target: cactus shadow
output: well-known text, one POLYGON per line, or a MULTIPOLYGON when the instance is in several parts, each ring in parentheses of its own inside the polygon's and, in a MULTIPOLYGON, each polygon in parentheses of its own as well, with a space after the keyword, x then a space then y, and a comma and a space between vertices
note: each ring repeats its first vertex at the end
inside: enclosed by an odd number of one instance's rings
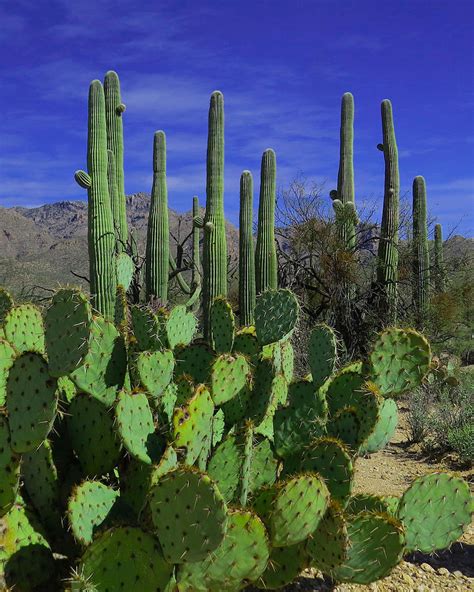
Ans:
POLYGON ((443 567, 452 573, 458 571, 468 577, 474 577, 474 544, 469 544, 460 542, 456 542, 448 549, 430 554, 415 552, 405 557, 405 561, 418 565, 426 563, 435 569, 443 567))

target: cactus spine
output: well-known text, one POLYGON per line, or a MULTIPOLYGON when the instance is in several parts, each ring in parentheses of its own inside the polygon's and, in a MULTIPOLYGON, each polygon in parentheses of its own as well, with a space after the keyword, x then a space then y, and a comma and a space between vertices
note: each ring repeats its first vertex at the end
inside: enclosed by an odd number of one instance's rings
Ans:
POLYGON ((253 324, 253 315, 255 304, 256 295, 255 276, 255 267, 253 233, 253 180, 250 171, 244 171, 241 176, 240 181, 240 207, 239 230, 239 303, 240 321, 241 325, 247 326, 253 324))
POLYGON ((258 228, 255 259, 256 261, 256 292, 259 294, 268 289, 276 289, 278 284, 277 267, 277 258, 274 233, 275 217, 276 191, 276 161, 275 152, 271 149, 266 149, 262 156, 261 167, 261 179, 259 203, 258 224, 258 228))
POLYGON ((398 264, 398 237, 399 215, 399 196, 400 186, 398 162, 398 152, 395 135, 391 102, 385 99, 381 105, 383 144, 378 144, 378 149, 383 152, 385 164, 385 180, 383 210, 380 239, 378 250, 377 273, 377 283, 381 293, 380 307, 386 316, 387 322, 392 325, 396 320, 397 298, 398 264))
POLYGON ((210 335, 210 312, 212 303, 217 296, 227 296, 227 249, 225 229, 224 204, 224 102, 222 92, 216 91, 211 95, 208 124, 207 171, 206 192, 206 210, 204 220, 203 264, 203 324, 204 334, 207 339, 210 335))
POLYGON ((430 277, 428 239, 427 232, 427 219, 426 188, 425 179, 421 176, 416 176, 413 182, 413 265, 414 283, 413 296, 416 319, 418 326, 423 326, 426 321, 428 311, 429 295, 429 281, 430 277))
POLYGON ((164 131, 157 131, 154 136, 153 159, 153 183, 147 233, 146 258, 146 295, 147 301, 155 297, 166 304, 168 297, 169 255, 169 225, 168 202, 166 175, 166 137, 164 131))
POLYGON ((434 252, 435 290, 437 294, 445 291, 445 273, 444 262, 443 243, 442 228, 440 224, 436 224, 434 230, 434 252))
POLYGON ((123 126, 122 115, 125 110, 125 106, 121 101, 120 83, 117 73, 113 71, 110 71, 105 74, 104 85, 106 111, 107 133, 107 148, 113 152, 115 161, 117 189, 117 195, 111 201, 111 205, 115 229, 118 252, 125 250, 128 238, 128 233, 126 211, 126 205, 124 185, 124 174, 123 153, 124 149, 123 138, 123 126))

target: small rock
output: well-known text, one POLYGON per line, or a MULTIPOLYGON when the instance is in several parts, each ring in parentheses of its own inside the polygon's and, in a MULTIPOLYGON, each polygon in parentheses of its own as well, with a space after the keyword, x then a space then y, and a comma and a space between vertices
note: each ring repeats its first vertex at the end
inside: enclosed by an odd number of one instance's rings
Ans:
POLYGON ((447 568, 444 567, 440 567, 437 571, 438 574, 444 576, 449 576, 450 574, 450 573, 447 568))
POLYGON ((427 563, 422 563, 420 567, 426 572, 428 573, 432 573, 435 571, 432 566, 427 563))
POLYGON ((413 580, 408 574, 404 573, 402 573, 401 576, 401 578, 407 585, 412 586, 414 585, 414 581, 413 580))
POLYGON ((453 572, 452 571, 452 575, 456 577, 461 578, 463 577, 463 573, 461 571, 457 570, 453 572))

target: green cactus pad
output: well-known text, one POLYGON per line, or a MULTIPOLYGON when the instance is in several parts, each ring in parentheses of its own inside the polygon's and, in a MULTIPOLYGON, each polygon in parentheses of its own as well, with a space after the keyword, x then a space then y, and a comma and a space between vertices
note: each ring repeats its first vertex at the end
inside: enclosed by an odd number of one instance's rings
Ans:
POLYGON ((123 338, 112 323, 99 317, 94 317, 91 327, 89 350, 84 358, 80 367, 70 374, 71 379, 79 389, 91 395, 107 405, 112 405, 115 400, 117 389, 122 388, 125 378, 127 363, 127 354, 123 338))
POLYGON ((170 383, 172 379, 173 375, 175 361, 172 351, 168 350, 148 352, 141 352, 136 359, 137 372, 142 386, 153 398, 159 398, 170 383))
POLYGON ((383 396, 393 397, 413 389, 419 385, 429 369, 431 360, 431 350, 428 341, 419 333, 413 330, 406 330, 394 328, 390 328, 379 334, 369 358, 371 366, 371 379, 377 386, 383 396))
POLYGON ((214 415, 212 425, 212 447, 217 446, 222 440, 224 436, 225 430, 225 420, 224 413, 222 409, 218 409, 214 415))
POLYGON ((92 313, 90 304, 86 295, 79 290, 69 289, 61 289, 53 296, 51 304, 46 312, 45 323, 45 341, 51 375, 57 377, 64 376, 74 371, 81 363, 89 349, 89 344, 92 320, 92 313))
POLYGON ((257 298, 255 310, 255 324, 258 341, 262 345, 268 344, 282 340, 290 336, 294 329, 298 321, 299 309, 298 303, 293 293, 285 289, 278 290, 268 290, 263 293, 257 298))
POLYGON ((150 504, 153 523, 166 560, 170 563, 183 563, 203 560, 221 544, 227 527, 227 518, 225 502, 215 483, 205 474, 193 468, 177 468, 161 477, 150 493, 150 504))
POLYGON ((165 592, 172 575, 172 566, 165 562, 158 543, 154 537, 139 528, 133 527, 116 527, 103 532, 86 550, 81 561, 81 569, 83 577, 99 591, 116 591, 165 592))
POLYGON ((313 382, 307 379, 301 379, 289 384, 288 391, 288 406, 307 406, 312 408, 322 422, 327 421, 328 411, 328 407, 325 395, 320 389, 316 389, 313 382))
POLYGON ((381 405, 383 402, 383 398, 379 395, 375 386, 371 383, 365 383, 363 391, 357 394, 357 402, 353 403, 360 423, 359 435, 359 440, 362 446, 364 446, 370 436, 374 433, 379 420, 379 414, 381 405))
POLYGON ((0 518, 6 514, 14 504, 19 485, 20 469, 20 456, 15 454, 11 449, 10 442, 11 441, 8 423, 6 416, 0 414, 0 510, 0 518))
POLYGON ((347 536, 347 530, 344 518, 341 510, 337 503, 332 502, 323 518, 315 531, 307 540, 306 549, 310 559, 311 566, 330 576, 334 571, 338 567, 346 560, 349 542, 347 536))
POLYGON ((13 364, 16 357, 16 353, 14 349, 6 340, 0 339, 0 407, 5 406, 6 396, 6 391, 8 375, 9 371, 13 364))
POLYGON ((83 545, 87 545, 93 542, 95 529, 99 527, 105 520, 109 514, 119 494, 117 491, 97 481, 85 481, 74 488, 68 501, 68 518, 74 538, 83 545))
POLYGON ((305 547, 305 542, 285 547, 272 547, 267 567, 257 583, 259 588, 263 590, 279 590, 294 580, 308 566, 308 559, 305 547))
POLYGON ((185 463, 191 465, 196 461, 204 446, 207 437, 212 435, 212 425, 214 410, 214 404, 207 388, 203 385, 198 385, 192 398, 183 406, 175 409, 173 417, 173 447, 182 454, 185 463))
POLYGON ((7 313, 4 319, 3 327, 6 340, 20 353, 27 352, 36 352, 41 354, 45 352, 45 340, 43 320, 41 312, 37 307, 31 304, 16 305, 7 313))
POLYGON ((211 392, 213 400, 216 405, 221 405, 241 394, 246 388, 250 370, 247 360, 243 355, 221 354, 214 362, 211 369, 211 392))
POLYGON ((69 404, 76 395, 77 393, 77 389, 74 383, 66 376, 58 377, 57 385, 57 389, 58 397, 60 404, 64 403, 69 404))
POLYGON ((21 355, 16 358, 10 370, 7 383, 6 407, 8 412, 12 450, 19 453, 29 452, 38 447, 47 436, 51 429, 56 415, 57 405, 56 380, 49 376, 47 363, 41 354, 28 352, 21 355))
POLYGON ((116 257, 117 286, 122 286, 126 293, 130 287, 133 277, 135 270, 135 266, 133 261, 131 257, 125 252, 120 252, 116 257))
POLYGON ((378 419, 372 432, 367 439, 362 445, 359 451, 359 454, 373 453, 383 449, 390 441, 394 435, 398 424, 398 410, 396 402, 392 399, 387 398, 380 403, 378 419))
POLYGON ((126 293, 122 285, 118 285, 116 289, 116 295, 114 313, 114 323, 117 328, 122 335, 126 334, 128 330, 130 316, 128 306, 126 293))
POLYGON ((171 311, 166 322, 166 331, 169 347, 172 349, 179 345, 188 345, 192 340, 196 332, 197 326, 197 319, 192 313, 188 311, 185 305, 176 305, 171 311))
POLYGON ((14 302, 12 297, 6 289, 0 287, 0 326, 3 325, 4 320, 7 314, 14 306, 14 302))
POLYGON ((229 434, 219 446, 215 450, 208 464, 207 471, 209 475, 216 483, 227 504, 234 501, 238 492, 241 477, 243 461, 244 461, 243 454, 238 437, 234 434, 229 434))
POLYGON ((113 470, 120 456, 120 444, 114 428, 114 417, 102 403, 93 397, 84 393, 80 393, 71 402, 68 413, 67 424, 71 444, 77 456, 83 472, 89 476, 104 475, 113 470))
POLYGON ((326 392, 326 398, 330 415, 334 415, 342 408, 353 405, 357 407, 361 394, 364 390, 365 377, 360 371, 347 369, 342 368, 329 382, 326 392))
POLYGON ((327 430, 329 435, 335 438, 342 440, 348 447, 354 451, 358 450, 362 442, 360 436, 361 426, 356 407, 344 407, 335 414, 327 424, 327 430))
POLYGON ((210 380, 210 376, 211 366, 214 359, 215 355, 209 346, 203 342, 194 342, 188 346, 182 347, 178 347, 175 351, 176 366, 175 367, 175 378, 184 374, 192 379, 197 384, 202 383, 207 384, 210 380))
POLYGON ((349 449, 339 440, 332 438, 321 438, 312 442, 305 452, 301 466, 302 470, 316 472, 324 478, 332 499, 342 504, 346 502, 352 490, 354 475, 354 470, 349 449))
POLYGON ((233 351, 235 353, 240 353, 246 356, 253 363, 256 357, 260 352, 260 346, 256 336, 255 327, 244 327, 237 332, 234 338, 233 351))
POLYGON ((249 408, 251 412, 251 417, 256 425, 260 424, 264 419, 270 417, 273 421, 273 416, 278 404, 285 404, 288 392, 287 387, 284 395, 280 390, 278 377, 281 377, 286 384, 282 375, 277 374, 276 370, 271 360, 262 358, 259 361, 254 374, 254 381, 249 408))
POLYGON ((167 339, 165 329, 165 315, 156 315, 150 308, 133 305, 130 310, 133 329, 133 333, 137 341, 139 350, 142 351, 155 351, 167 346, 167 339))
POLYGON ((222 542, 213 553, 200 562, 184 564, 178 573, 178 586, 179 590, 211 592, 240 589, 249 583, 257 580, 265 570, 270 553, 267 535, 263 524, 259 518, 250 511, 236 510, 229 510, 226 534, 222 542))
POLYGON ((294 351, 291 342, 287 340, 282 343, 280 347, 281 351, 281 371, 288 384, 292 381, 294 376, 294 351))
POLYGON ((361 512, 365 512, 388 513, 388 506, 383 497, 362 493, 351 496, 345 509, 346 516, 355 516, 361 512))
POLYGON ((314 327, 310 336, 308 351, 308 359, 313 381, 315 388, 321 387, 324 383, 334 372, 337 359, 337 340, 334 331, 328 326, 324 324, 319 324, 314 327))
POLYGON ((158 401, 151 401, 155 403, 155 407, 158 417, 158 422, 168 431, 172 430, 172 420, 174 409, 177 404, 177 398, 178 388, 177 383, 171 382, 164 391, 158 401))
POLYGON ((387 512, 391 515, 396 518, 398 517, 398 510, 401 498, 397 496, 382 496, 382 499, 385 503, 387 507, 387 512))
POLYGON ((249 405, 250 405, 252 394, 251 386, 248 383, 245 389, 244 389, 236 396, 222 405, 222 410, 224 414, 225 422, 226 426, 232 426, 239 423, 245 419, 250 413, 249 405))
POLYGON ((346 558, 343 564, 335 569, 333 576, 335 580, 361 584, 368 584, 384 577, 401 561, 405 547, 405 538, 401 524, 397 521, 385 514, 377 514, 369 512, 361 512, 346 522, 349 544, 346 558))
POLYGON ((402 522, 406 531, 407 551, 418 550, 427 553, 448 547, 461 536, 463 530, 471 523, 472 499, 468 484, 461 478, 445 473, 435 473, 417 478, 404 493, 399 504, 398 517, 402 522))
POLYGON ((212 304, 210 313, 211 333, 211 339, 212 345, 216 352, 221 353, 231 352, 233 347, 235 323, 235 318, 231 306, 225 298, 216 298, 212 304))
POLYGON ((278 462, 274 455, 271 443, 268 438, 264 438, 254 446, 252 452, 252 461, 250 466, 249 485, 249 493, 253 493, 265 486, 269 486, 274 484, 277 478, 278 462))
POLYGON ((159 458, 162 447, 159 437, 155 432, 155 428, 152 413, 145 393, 139 392, 135 393, 131 393, 125 390, 120 390, 115 408, 116 424, 116 429, 122 443, 126 450, 136 459, 148 464, 152 463, 159 458))
POLYGON ((3 571, 6 585, 14 590, 25 591, 36 590, 40 585, 45 585, 45 589, 52 590, 48 585, 54 577, 55 571, 53 556, 51 550, 44 534, 34 515, 22 504, 16 504, 5 516, 3 520, 4 532, 2 536, 2 553, 3 571))

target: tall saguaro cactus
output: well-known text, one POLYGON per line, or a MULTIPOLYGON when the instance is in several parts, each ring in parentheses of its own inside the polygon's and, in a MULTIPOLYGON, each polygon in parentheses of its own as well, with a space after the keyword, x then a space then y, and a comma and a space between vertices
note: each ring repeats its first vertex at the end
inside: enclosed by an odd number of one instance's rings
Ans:
POLYGON ((400 188, 398 161, 398 152, 394 128, 392 106, 390 100, 383 100, 381 106, 383 142, 376 147, 384 153, 385 169, 385 179, 383 209, 377 264, 377 282, 380 293, 379 307, 389 325, 396 322, 397 300, 398 260, 399 194, 400 188))
POLYGON ((445 274, 443 244, 442 228, 440 224, 436 224, 434 230, 434 271, 435 275, 434 280, 436 293, 440 293, 445 291, 445 274))
POLYGON ((261 177, 258 218, 258 226, 255 257, 256 263, 256 289, 257 295, 268 289, 276 289, 278 286, 278 281, 277 258, 274 233, 275 219, 276 189, 276 159, 275 152, 271 149, 266 149, 262 156, 261 167, 261 177))
POLYGON ((75 178, 79 185, 88 189, 88 241, 90 276, 90 290, 94 306, 106 319, 112 319, 114 315, 116 292, 115 239, 113 220, 108 185, 108 160, 104 90, 99 80, 95 80, 90 84, 88 110, 88 136, 87 157, 88 173, 81 171, 75 172, 75 178))
POLYGON ((146 285, 146 295, 147 301, 155 297, 166 304, 168 297, 169 257, 170 250, 169 245, 169 218, 166 173, 166 137, 164 131, 157 131, 154 135, 153 158, 153 182, 147 232, 145 281, 146 285))
POLYGON ((422 328, 426 321, 428 311, 429 297, 429 291, 430 269, 427 226, 427 215, 426 188, 425 179, 421 176, 416 176, 413 182, 413 273, 414 277, 413 294, 413 298, 417 325, 422 328))
POLYGON ((121 101, 120 83, 117 73, 113 71, 110 71, 105 74, 104 85, 106 111, 107 133, 107 148, 113 152, 115 161, 117 189, 117 194, 111 202, 114 223, 117 242, 117 251, 124 251, 128 238, 128 233, 124 184, 124 161, 123 154, 124 150, 123 137, 123 126, 122 115, 125 110, 125 106, 121 101))
POLYGON ((213 300, 217 297, 227 295, 227 249, 225 229, 224 204, 224 100, 221 92, 216 91, 211 94, 208 125, 207 168, 206 195, 206 210, 203 222, 204 231, 203 252, 203 288, 202 292, 204 337, 209 338, 210 334, 210 313, 213 300))
POLYGON ((245 326, 253 324, 254 310, 256 297, 255 274, 255 261, 253 235, 253 179, 250 171, 243 171, 240 180, 240 205, 239 228, 239 301, 240 323, 245 326))

